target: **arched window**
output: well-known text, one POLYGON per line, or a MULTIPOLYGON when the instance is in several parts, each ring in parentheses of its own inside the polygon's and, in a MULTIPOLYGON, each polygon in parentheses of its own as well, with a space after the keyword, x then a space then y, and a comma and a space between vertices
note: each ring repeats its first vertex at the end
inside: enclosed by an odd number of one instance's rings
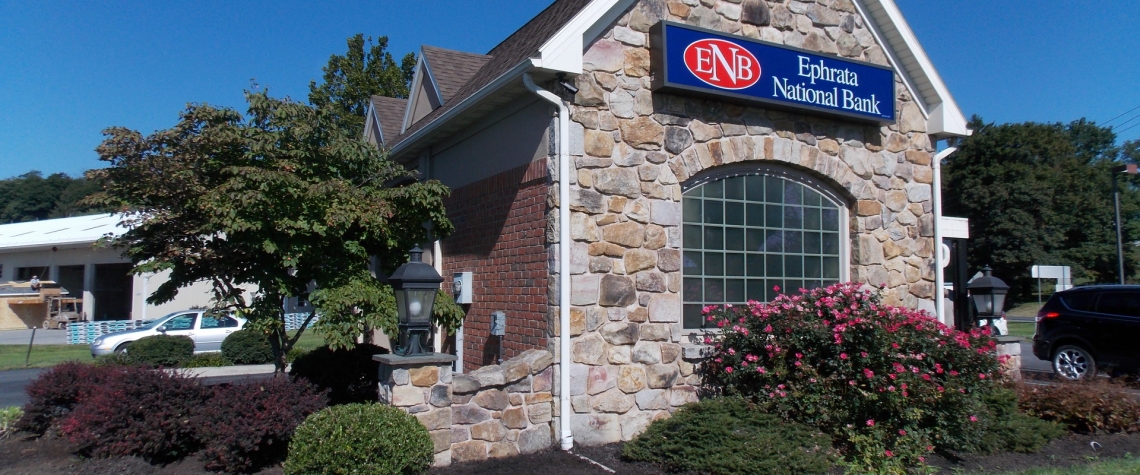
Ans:
POLYGON ((701 314, 703 306, 744 303, 750 300, 769 301, 777 294, 775 287, 792 292, 800 288, 814 288, 833 284, 846 278, 847 247, 846 200, 815 178, 780 167, 751 164, 723 167, 690 179, 683 187, 683 323, 685 329, 699 329, 707 326, 701 314))

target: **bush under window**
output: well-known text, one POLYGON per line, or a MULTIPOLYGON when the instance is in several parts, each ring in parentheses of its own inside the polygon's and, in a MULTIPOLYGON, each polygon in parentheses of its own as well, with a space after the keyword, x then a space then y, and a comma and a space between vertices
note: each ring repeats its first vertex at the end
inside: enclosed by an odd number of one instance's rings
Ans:
POLYGON ((994 342, 983 329, 965 333, 949 328, 922 312, 882 304, 880 294, 853 282, 806 291, 796 296, 781 295, 768 304, 753 302, 746 305, 705 308, 706 317, 722 331, 706 340, 714 347, 714 356, 702 366, 706 384, 727 394, 749 397, 765 410, 785 420, 814 426, 835 437, 850 470, 899 473, 921 462, 924 455, 935 448, 974 452, 982 449, 982 439, 990 423, 984 397, 993 389, 1000 370, 994 342))
POLYGON ((830 437, 800 424, 785 422, 773 415, 763 413, 752 403, 740 398, 717 398, 689 404, 680 409, 669 418, 653 422, 647 430, 623 447, 623 456, 629 459, 657 464, 670 471, 685 471, 717 475, 750 474, 794 474, 826 473, 832 468, 835 458, 830 437))

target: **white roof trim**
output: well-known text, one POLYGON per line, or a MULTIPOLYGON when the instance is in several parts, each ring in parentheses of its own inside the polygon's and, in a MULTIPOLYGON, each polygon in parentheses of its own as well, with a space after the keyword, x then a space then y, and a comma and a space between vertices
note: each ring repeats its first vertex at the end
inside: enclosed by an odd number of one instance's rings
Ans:
POLYGON ((375 123, 375 128, 377 135, 377 144, 382 145, 384 142, 383 133, 379 125, 379 120, 376 115, 375 104, 370 97, 368 108, 366 115, 366 121, 362 133, 364 141, 368 141, 370 132, 375 123))
POLYGON ((574 74, 582 74, 584 45, 595 38, 636 0, 595 0, 580 11, 544 44, 539 49, 539 55, 535 62, 536 67, 543 69, 574 74))
MULTIPOLYGON (((428 92, 433 95, 437 104, 443 105, 443 101, 437 84, 433 76, 427 63, 421 46, 420 54, 415 69, 415 73, 411 83, 411 89, 407 103, 400 134, 403 134, 407 129, 413 125, 412 119, 413 105, 417 104, 421 89, 432 89, 428 92), (419 88, 425 73, 432 86, 429 88, 419 88)), ((432 106, 432 111, 436 108, 432 106)))
POLYGON ((854 3, 895 69, 899 72, 904 83, 928 120, 927 133, 939 136, 966 136, 970 134, 966 119, 921 45, 893 0, 854 0, 854 3))

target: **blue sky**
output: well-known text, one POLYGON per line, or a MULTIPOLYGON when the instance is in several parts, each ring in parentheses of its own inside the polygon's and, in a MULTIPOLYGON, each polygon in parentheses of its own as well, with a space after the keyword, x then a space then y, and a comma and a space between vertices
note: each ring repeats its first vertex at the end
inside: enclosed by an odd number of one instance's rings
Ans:
MULTIPOLYGON (((301 2, 278 1, 112 2, 49 1, 23 2, 0 0, 0 179, 34 170, 75 174, 101 165, 94 151, 106 126, 125 126, 147 133, 172 126, 186 103, 196 101, 244 109, 242 90, 250 87, 251 78, 274 95, 306 100, 309 80, 318 80, 330 54, 343 54, 347 37, 357 33, 390 37, 389 49, 398 57, 424 44, 484 53, 548 5, 549 0, 389 0, 301 2)), ((1054 0, 896 0, 966 115, 979 114, 988 121, 1070 121, 1084 116, 1101 123, 1140 104, 1140 38, 1130 26, 1140 15, 1140 1, 1108 0, 1091 3, 1054 0)), ((1140 139, 1140 126, 1123 132, 1122 139, 1140 139)), ((1118 124, 1140 113, 1139 109, 1113 122, 1118 124)), ((1140 123, 1139 117, 1117 130, 1140 123)))

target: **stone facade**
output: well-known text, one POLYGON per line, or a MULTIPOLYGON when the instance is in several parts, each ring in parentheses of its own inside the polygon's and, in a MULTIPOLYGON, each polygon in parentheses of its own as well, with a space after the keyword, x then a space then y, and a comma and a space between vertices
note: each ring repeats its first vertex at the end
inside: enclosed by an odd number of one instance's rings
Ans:
POLYGON ((453 374, 450 366, 454 358, 441 358, 449 355, 437 355, 425 362, 416 362, 417 358, 408 358, 406 363, 390 355, 380 355, 380 402, 398 407, 414 415, 428 429, 434 444, 436 466, 446 466, 454 462, 476 461, 538 452, 551 446, 554 440, 552 423, 555 415, 555 403, 552 393, 554 371, 552 353, 542 350, 528 350, 500 365, 488 365, 468 374, 453 374))
POLYGON ((926 120, 896 73, 896 123, 883 126, 650 91, 649 29, 661 19, 888 66, 883 50, 850 0, 786 1, 740 0, 641 0, 588 47, 571 106, 571 172, 572 306, 571 422, 576 443, 597 444, 627 440, 680 405, 695 400, 699 380, 685 346, 693 336, 681 328, 681 186, 692 176, 722 165, 750 161, 780 164, 828 183, 850 201, 845 255, 849 258, 845 279, 885 287, 887 303, 933 311, 934 286, 931 140, 926 133, 926 120))

